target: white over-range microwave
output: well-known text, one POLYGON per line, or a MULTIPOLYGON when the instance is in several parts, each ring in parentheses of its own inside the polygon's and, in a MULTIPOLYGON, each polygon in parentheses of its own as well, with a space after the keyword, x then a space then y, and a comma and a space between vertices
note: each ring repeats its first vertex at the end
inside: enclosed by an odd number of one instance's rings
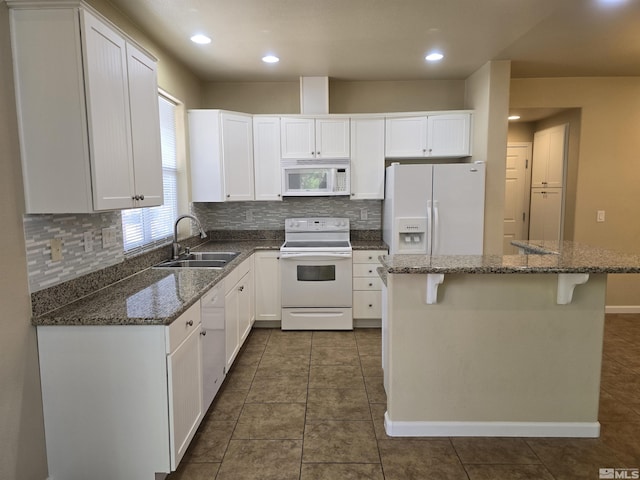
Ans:
POLYGON ((282 196, 318 196, 341 195, 350 195, 350 177, 349 160, 326 160, 320 159, 294 160, 284 159, 282 163, 282 196))

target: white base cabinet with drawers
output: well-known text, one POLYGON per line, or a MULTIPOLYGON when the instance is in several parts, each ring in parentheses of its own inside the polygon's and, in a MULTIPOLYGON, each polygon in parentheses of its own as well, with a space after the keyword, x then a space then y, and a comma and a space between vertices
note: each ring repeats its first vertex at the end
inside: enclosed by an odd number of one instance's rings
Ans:
POLYGON ((38 326, 37 330, 48 466, 51 478, 69 480, 153 479, 156 473, 168 473, 176 469, 203 416, 202 394, 200 301, 198 301, 169 326, 38 326))
POLYGON ((376 270, 380 265, 378 257, 387 253, 385 250, 353 250, 353 314, 354 320, 359 319, 381 319, 382 313, 382 300, 381 296, 382 282, 376 270))
POLYGON ((251 329, 255 319, 255 310, 253 294, 253 255, 234 269, 225 279, 225 331, 226 371, 228 372, 251 329))

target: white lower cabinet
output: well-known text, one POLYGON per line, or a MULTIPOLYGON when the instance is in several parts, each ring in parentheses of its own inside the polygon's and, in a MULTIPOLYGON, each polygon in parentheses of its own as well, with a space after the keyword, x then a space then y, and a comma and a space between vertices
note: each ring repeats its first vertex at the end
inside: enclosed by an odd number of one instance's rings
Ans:
POLYGON ((38 326, 37 330, 48 466, 50 478, 73 480, 153 479, 155 473, 168 473, 176 469, 203 416, 202 393, 200 305, 199 300, 169 326, 38 326))
POLYGON ((256 322, 278 321, 282 320, 280 274, 280 251, 259 251, 254 254, 255 294, 256 322))
POLYGON ((225 278, 225 339, 226 371, 228 372, 250 330, 254 320, 255 310, 253 296, 253 270, 252 266, 253 256, 242 263, 225 278))
POLYGON ((380 266, 378 257, 387 253, 385 250, 363 250, 353 252, 353 315, 354 319, 380 319, 382 315, 382 300, 381 295, 382 283, 376 268, 380 266))

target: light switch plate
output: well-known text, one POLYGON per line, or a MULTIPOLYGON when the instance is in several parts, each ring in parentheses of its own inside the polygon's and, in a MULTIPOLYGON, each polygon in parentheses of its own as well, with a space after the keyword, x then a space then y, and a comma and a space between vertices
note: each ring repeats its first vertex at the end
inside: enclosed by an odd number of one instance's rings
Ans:
POLYGON ((108 248, 112 246, 116 245, 116 228, 114 227, 102 228, 102 244, 103 248, 108 248))
POLYGON ((605 211, 603 210, 598 210, 597 213, 597 222, 605 222, 605 211))
POLYGON ((54 263, 62 260, 62 238, 54 238, 50 240, 51 254, 51 259, 54 263))

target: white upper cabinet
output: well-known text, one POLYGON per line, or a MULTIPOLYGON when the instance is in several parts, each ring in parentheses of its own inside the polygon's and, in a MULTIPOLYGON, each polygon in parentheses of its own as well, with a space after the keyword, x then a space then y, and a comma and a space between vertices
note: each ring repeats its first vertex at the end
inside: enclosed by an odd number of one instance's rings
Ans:
POLYGON ((281 158, 280 141, 280 117, 271 117, 255 116, 253 120, 254 171, 255 175, 255 200, 262 201, 282 201, 281 189, 282 177, 280 164, 281 158))
POLYGON ((251 115, 217 110, 192 110, 188 111, 192 188, 192 202, 254 201, 254 197, 253 121, 251 115))
POLYGON ((125 36, 82 4, 49 9, 29 2, 24 7, 11 3, 11 30, 26 209, 27 213, 89 213, 95 211, 162 205, 162 168, 157 91, 156 61, 137 47, 125 36))
POLYGON ((566 153, 567 135, 567 125, 561 125, 536 132, 534 133, 534 140, 532 170, 532 188, 538 187, 547 188, 562 188, 564 185, 564 173, 566 153))
POLYGON ((281 150, 282 158, 291 159, 342 159, 349 158, 349 118, 325 118, 281 117, 281 150))
POLYGON ((438 114, 416 117, 386 117, 386 131, 385 156, 389 158, 414 158, 431 157, 435 158, 462 157, 471 156, 471 113, 465 112, 458 113, 438 114))
POLYGON ((365 199, 384 199, 385 157, 385 122, 383 118, 351 118, 351 170, 350 174, 351 184, 351 198, 356 200, 365 199))

